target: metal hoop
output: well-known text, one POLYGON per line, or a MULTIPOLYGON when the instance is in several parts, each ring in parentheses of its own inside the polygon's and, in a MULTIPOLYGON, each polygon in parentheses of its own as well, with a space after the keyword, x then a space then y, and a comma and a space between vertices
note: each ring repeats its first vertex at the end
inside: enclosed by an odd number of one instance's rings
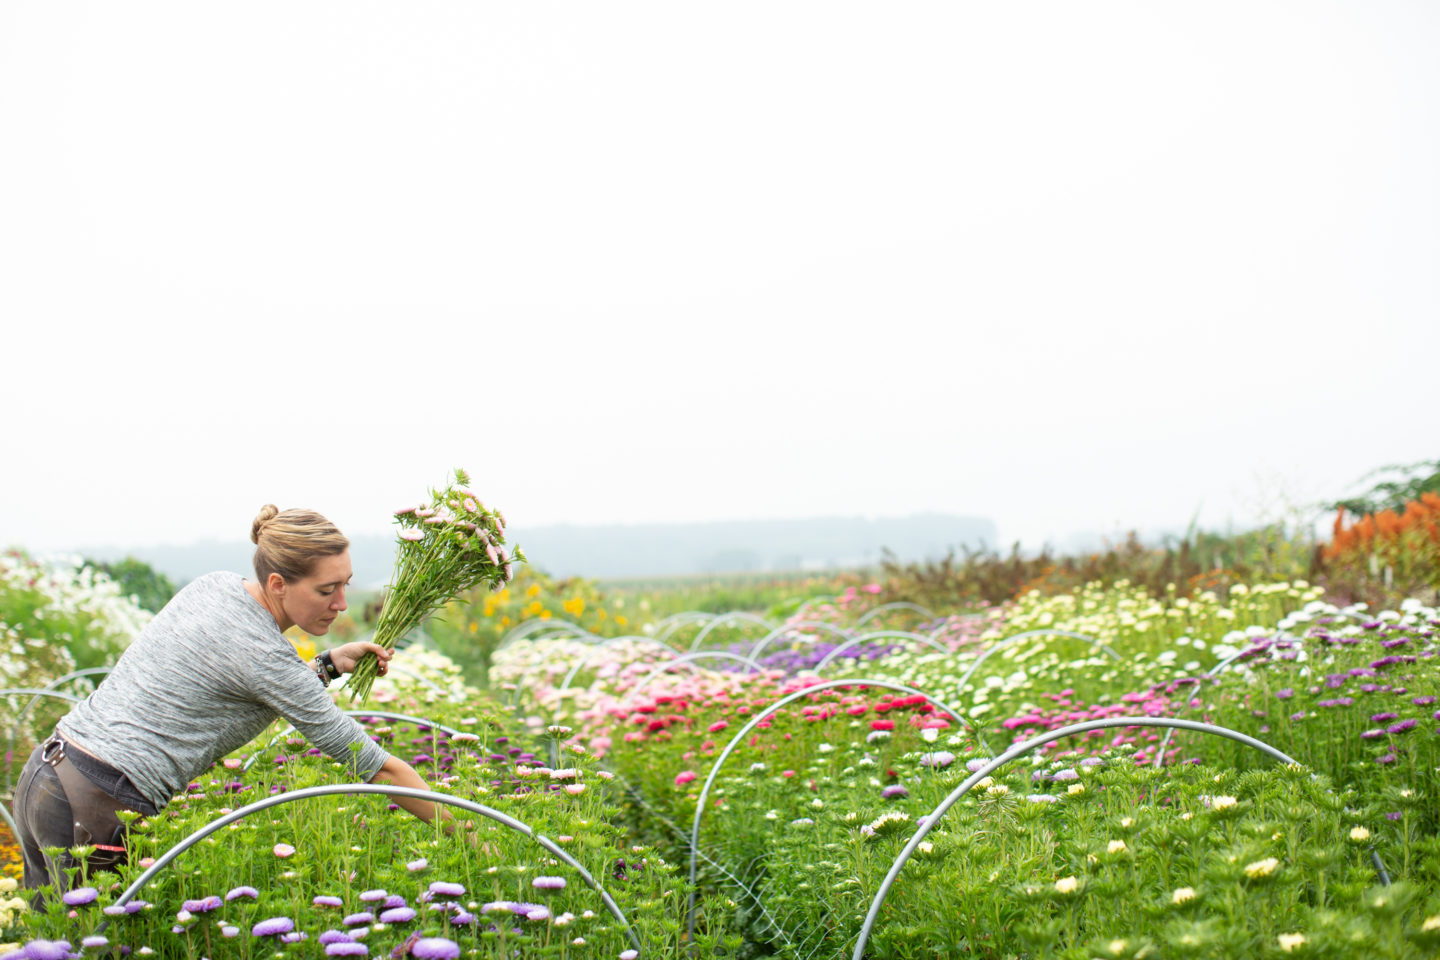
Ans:
POLYGON ((702 652, 684 654, 663 662, 655 668, 638 684, 626 692, 626 698, 634 696, 654 679, 674 666, 691 663, 704 659, 723 659, 738 662, 749 666, 752 672, 762 672, 763 668, 755 661, 749 657, 717 651, 700 651, 702 652))
MULTIPOLYGON (((13 753, 17 725, 21 722, 32 707, 43 697, 52 697, 66 700, 72 703, 80 703, 82 698, 47 688, 10 688, 0 689, 0 696, 30 695, 31 699, 15 717, 15 724, 10 727, 7 756, 13 753)), ((10 782, 10 764, 6 762, 4 790, 9 793, 12 786, 10 782)), ((16 835, 11 821, 7 812, 5 818, 12 828, 12 834, 16 835)), ((0 811, 4 806, 0 805, 0 811)))
POLYGON ((510 629, 502 638, 494 651, 495 655, 513 643, 528 638, 530 634, 549 629, 568 630, 575 636, 591 636, 590 632, 568 621, 561 620, 534 618, 523 622, 510 629))
MULTIPOLYGON (((613 899, 595 880, 593 876, 566 851, 548 838, 535 833, 530 826, 490 807, 462 798, 438 792, 382 784, 352 783, 302 788, 259 800, 210 822, 167 850, 128 887, 114 903, 122 907, 155 876, 186 850, 217 831, 246 816, 280 804, 327 795, 374 794, 423 800, 455 806, 474 814, 484 816, 532 839, 554 856, 576 870, 591 889, 597 892, 612 915, 622 924, 631 943, 638 950, 641 946, 637 936, 613 899)), ((96 933, 102 933, 109 922, 108 918, 97 927, 96 933)))
POLYGON ((1298 765, 1297 761, 1265 743, 1228 728, 1172 718, 1141 717, 1112 717, 1070 725, 1014 745, 976 771, 951 793, 929 814, 898 856, 878 889, 862 927, 852 955, 852 960, 863 960, 865 946, 884 900, 906 862, 945 813, 978 782, 1009 762, 1051 742, 1091 730, 1121 726, 1167 726, 1193 730, 1234 740, 1258 750, 1283 763, 1298 765))
POLYGON ((1030 637, 1043 635, 1060 636, 1083 640, 1105 651, 1113 659, 1118 661, 1122 658, 1109 646, 1096 639, 1084 634, 1063 630, 1039 629, 1020 633, 1004 639, 985 651, 973 662, 960 679, 957 685, 957 696, 963 691, 969 679, 990 655, 1019 641, 1030 637))
POLYGON ((920 634, 903 631, 886 631, 882 630, 866 634, 845 642, 828 653, 811 669, 817 674, 842 653, 851 647, 866 641, 888 637, 895 637, 922 643, 947 656, 954 656, 953 652, 930 637, 920 634))
POLYGON ((858 629, 871 619, 887 611, 901 609, 913 610, 923 615, 927 622, 936 619, 936 615, 931 611, 916 603, 905 601, 897 601, 880 606, 868 612, 853 625, 853 629, 858 629))
MULTIPOLYGON (((452 737, 465 733, 424 718, 397 713, 366 710, 349 710, 341 712, 346 716, 361 718, 376 718, 387 719, 398 722, 407 722, 441 731, 452 737)), ((291 724, 270 739, 262 749, 249 757, 242 767, 242 771, 248 771, 255 761, 266 752, 280 739, 296 732, 296 728, 291 724)), ((480 741, 481 748, 489 752, 489 747, 480 741)))
POLYGON ((651 643, 656 644, 668 651, 674 653, 676 649, 664 641, 651 637, 636 635, 631 636, 608 638, 593 646, 577 664, 571 669, 558 689, 560 694, 569 689, 570 685, 578 674, 590 661, 593 655, 605 647, 624 641, 651 643))
POLYGON ((761 721, 794 701, 821 691, 844 686, 871 686, 925 697, 926 701, 949 714, 969 728, 970 732, 986 755, 992 755, 988 745, 961 711, 919 690, 893 681, 860 678, 828 681, 793 693, 771 704, 752 718, 729 742, 713 764, 699 795, 690 841, 690 890, 688 900, 688 921, 691 941, 694 942, 695 909, 699 832, 708 794, 724 761, 761 721))
POLYGON ((655 625, 655 637, 667 641, 672 634, 682 627, 694 623, 705 623, 715 618, 716 614, 700 611, 683 611, 664 618, 655 625))
MULTIPOLYGON (((816 621, 801 621, 777 628, 751 648, 750 656, 758 661, 761 653, 769 643, 787 633, 813 627, 829 631, 845 639, 850 639, 855 635, 849 631, 824 622, 816 621)), ((812 642, 818 638, 810 637, 812 642)))
POLYGON ((756 615, 744 612, 731 612, 710 619, 701 630, 689 647, 689 652, 695 652, 708 634, 718 626, 728 621, 739 620, 758 624, 764 627, 769 631, 774 629, 774 624, 767 620, 756 615))

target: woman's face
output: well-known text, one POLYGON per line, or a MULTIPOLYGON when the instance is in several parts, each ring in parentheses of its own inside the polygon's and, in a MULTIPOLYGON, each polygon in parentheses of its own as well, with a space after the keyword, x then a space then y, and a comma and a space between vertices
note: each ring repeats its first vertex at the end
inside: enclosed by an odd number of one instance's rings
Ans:
POLYGON ((284 612, 289 619, 308 634, 318 636, 326 634, 337 616, 347 608, 345 593, 353 574, 348 551, 325 557, 318 561, 311 575, 293 584, 287 584, 282 601, 284 612))

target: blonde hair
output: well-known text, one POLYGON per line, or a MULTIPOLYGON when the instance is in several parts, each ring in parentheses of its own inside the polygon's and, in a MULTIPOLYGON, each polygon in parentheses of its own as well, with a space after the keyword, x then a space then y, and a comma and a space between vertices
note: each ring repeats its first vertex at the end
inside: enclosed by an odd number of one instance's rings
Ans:
POLYGON ((320 558, 338 554, 348 549, 349 541, 328 519, 313 510, 291 509, 281 511, 271 503, 261 508, 252 525, 251 540, 258 545, 253 561, 256 578, 263 588, 271 573, 277 573, 287 582, 295 582, 309 575, 320 558))

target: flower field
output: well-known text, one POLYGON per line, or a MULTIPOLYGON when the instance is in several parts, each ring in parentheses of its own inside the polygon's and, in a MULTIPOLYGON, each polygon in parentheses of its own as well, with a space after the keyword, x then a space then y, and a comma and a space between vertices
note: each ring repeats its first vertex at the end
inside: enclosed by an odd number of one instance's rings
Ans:
POLYGON ((1152 592, 1123 580, 954 612, 889 601, 885 584, 845 584, 832 596, 810 596, 779 618, 770 609, 651 617, 592 594, 582 604, 539 579, 488 605, 467 599, 460 627, 523 608, 487 648, 488 677, 470 677, 437 653, 410 646, 395 661, 419 674, 378 680, 362 721, 378 743, 411 762, 476 830, 451 837, 397 809, 391 796, 353 790, 336 765, 281 726, 219 763, 158 815, 131 825, 131 862, 120 873, 78 877, 67 898, 27 911, 11 892, 6 938, 16 956, 311 957, 1022 957, 1431 957, 1440 952, 1440 613, 1417 597, 1383 610, 1336 606, 1306 581, 1237 583, 1220 592, 1152 592), (175 847, 199 831, 208 833, 172 858, 175 847))

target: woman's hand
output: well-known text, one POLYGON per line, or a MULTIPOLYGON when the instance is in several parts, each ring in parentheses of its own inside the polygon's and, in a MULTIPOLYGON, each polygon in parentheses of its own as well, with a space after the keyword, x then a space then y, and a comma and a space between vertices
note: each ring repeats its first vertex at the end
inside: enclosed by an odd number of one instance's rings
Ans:
POLYGON ((343 674, 352 673, 365 653, 374 653, 378 659, 378 675, 383 676, 387 673, 388 662, 394 654, 393 650, 388 650, 380 645, 369 641, 355 641, 330 649, 330 653, 336 668, 343 674))

